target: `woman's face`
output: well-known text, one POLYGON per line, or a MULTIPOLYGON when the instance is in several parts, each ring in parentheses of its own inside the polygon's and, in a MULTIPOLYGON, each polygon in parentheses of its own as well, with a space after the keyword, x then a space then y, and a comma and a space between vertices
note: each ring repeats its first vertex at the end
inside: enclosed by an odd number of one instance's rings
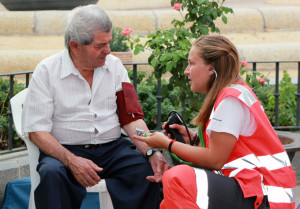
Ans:
POLYGON ((194 46, 193 46, 190 51, 188 59, 188 65, 184 73, 188 78, 190 80, 189 83, 193 92, 202 93, 207 93, 208 91, 207 87, 211 77, 214 72, 209 70, 210 67, 212 67, 211 64, 205 64, 204 60, 197 54, 199 54, 198 49, 194 46))

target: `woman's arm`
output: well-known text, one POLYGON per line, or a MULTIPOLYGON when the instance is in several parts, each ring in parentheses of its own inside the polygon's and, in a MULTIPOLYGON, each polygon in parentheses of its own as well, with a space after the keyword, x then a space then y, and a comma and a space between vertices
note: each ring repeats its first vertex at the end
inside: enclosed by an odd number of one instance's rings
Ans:
MULTIPOLYGON (((234 147, 237 140, 233 135, 227 133, 221 132, 215 132, 213 130, 211 134, 209 148, 204 148, 197 146, 192 146, 178 142, 174 142, 170 150, 179 157, 187 161, 204 168, 215 170, 220 170, 225 163, 228 159, 234 147)), ((135 139, 146 142, 149 146, 164 149, 168 149, 169 145, 171 141, 168 137, 159 132, 155 132, 149 137, 134 136, 135 139)))

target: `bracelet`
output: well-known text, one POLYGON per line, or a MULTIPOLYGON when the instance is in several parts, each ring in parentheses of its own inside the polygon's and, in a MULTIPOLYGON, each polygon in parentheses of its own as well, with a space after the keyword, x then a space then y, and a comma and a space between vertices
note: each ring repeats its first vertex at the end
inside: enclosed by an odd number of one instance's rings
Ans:
POLYGON ((168 149, 171 153, 172 152, 171 149, 172 146, 175 141, 176 143, 176 140, 171 140, 169 144, 168 149))

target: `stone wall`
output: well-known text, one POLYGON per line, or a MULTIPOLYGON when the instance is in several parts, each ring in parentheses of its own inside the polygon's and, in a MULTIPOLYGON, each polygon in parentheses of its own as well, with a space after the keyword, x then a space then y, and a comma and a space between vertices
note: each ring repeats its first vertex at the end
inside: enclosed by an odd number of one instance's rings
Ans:
POLYGON ((29 168, 28 155, 27 150, 25 151, 17 152, 12 154, 0 155, 0 207, 3 203, 3 200, 7 183, 13 180, 20 178, 27 177, 30 175, 29 168))

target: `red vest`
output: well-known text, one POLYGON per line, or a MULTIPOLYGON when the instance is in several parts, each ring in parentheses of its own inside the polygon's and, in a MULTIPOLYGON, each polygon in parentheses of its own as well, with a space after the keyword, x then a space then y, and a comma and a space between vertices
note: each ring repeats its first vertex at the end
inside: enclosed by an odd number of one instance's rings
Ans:
MULTIPOLYGON (((258 208, 262 201, 264 195, 267 195, 270 206, 271 209, 295 209, 295 203, 293 198, 296 185, 295 171, 293 171, 290 161, 284 148, 269 121, 260 103, 255 95, 247 85, 231 85, 231 86, 222 90, 217 99, 214 107, 214 111, 224 98, 230 96, 237 98, 246 105, 255 118, 257 124, 257 128, 252 136, 239 136, 238 140, 233 150, 229 159, 223 167, 221 171, 226 176, 235 178, 237 180, 243 191, 245 198, 255 196, 257 197, 255 204, 255 208, 258 208)), ((209 143, 209 137, 204 133, 207 147, 209 143)))

